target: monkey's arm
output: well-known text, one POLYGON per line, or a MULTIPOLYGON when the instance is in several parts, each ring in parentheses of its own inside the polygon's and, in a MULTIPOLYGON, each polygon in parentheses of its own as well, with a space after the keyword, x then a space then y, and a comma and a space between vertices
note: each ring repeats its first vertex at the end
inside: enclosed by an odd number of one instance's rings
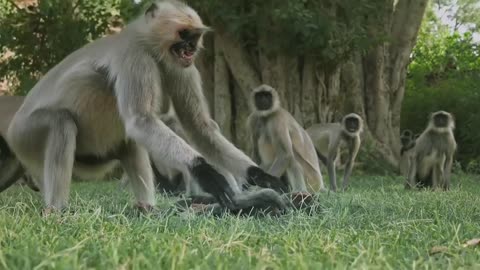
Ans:
POLYGON ((348 186, 348 182, 349 178, 350 178, 354 163, 355 160, 359 150, 361 142, 360 138, 357 135, 349 144, 349 158, 346 165, 343 181, 343 188, 344 190, 348 186))
POLYGON ((329 133, 328 153, 327 154, 327 164, 326 164, 329 177, 330 185, 331 189, 335 192, 336 192, 337 188, 336 176, 335 161, 339 151, 339 149, 341 138, 339 134, 335 133, 329 133))
POLYGON ((444 172, 443 187, 446 190, 448 190, 450 186, 451 172, 453 164, 453 153, 449 153, 446 157, 444 172))
POLYGON ((406 189, 410 189, 415 187, 416 185, 416 180, 417 166, 418 158, 416 153, 414 153, 410 158, 410 165, 408 170, 408 174, 407 181, 405 187, 406 189))
POLYGON ((175 83, 169 93, 171 97, 178 116, 185 130, 188 137, 194 144, 198 150, 214 163, 222 167, 233 174, 236 177, 247 179, 248 183, 266 187, 270 187, 279 190, 285 188, 281 181, 274 177, 266 173, 261 169, 245 154, 237 148, 222 135, 220 131, 214 128, 210 123, 211 119, 203 95, 201 84, 201 79, 197 69, 193 65, 189 70, 185 70, 178 78, 171 78, 175 83))
MULTIPOLYGON (((277 137, 277 142, 273 144, 277 149, 277 155, 274 161, 270 167, 268 172, 273 175, 279 177, 284 174, 287 168, 294 158, 294 153, 292 144, 292 140, 289 133, 288 127, 282 125, 276 124, 273 130, 269 131, 275 133, 275 135, 270 137, 277 137)), ((281 121, 276 121, 273 123, 281 123, 281 121)))
POLYGON ((248 117, 247 124, 249 136, 251 141, 252 147, 252 155, 253 161, 260 165, 261 162, 258 147, 259 134, 257 126, 258 125, 257 121, 258 121, 256 117, 253 114, 248 117))

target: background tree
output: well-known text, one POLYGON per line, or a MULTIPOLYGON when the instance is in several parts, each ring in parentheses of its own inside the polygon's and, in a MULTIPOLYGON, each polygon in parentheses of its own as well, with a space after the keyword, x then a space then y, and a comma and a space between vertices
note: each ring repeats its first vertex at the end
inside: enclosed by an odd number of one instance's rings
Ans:
MULTIPOLYGON (((418 37, 417 44, 412 54, 408 73, 406 98, 402 110, 402 128, 408 128, 420 133, 425 126, 427 117, 430 112, 438 110, 446 110, 452 112, 456 117, 457 127, 455 133, 459 147, 457 155, 458 159, 469 172, 480 173, 479 157, 480 149, 480 130, 478 126, 480 119, 480 110, 478 104, 480 104, 480 57, 479 40, 472 31, 471 22, 480 18, 480 13, 476 13, 476 18, 470 16, 468 22, 463 16, 462 8, 454 8, 450 6, 454 2, 464 2, 462 1, 437 1, 429 9, 418 37), (441 19, 436 10, 447 10, 445 15, 453 20, 447 21, 441 19), (450 26, 445 23, 451 22, 450 26)), ((477 8, 480 1, 466 1, 470 4, 476 3, 477 8)))
MULTIPOLYGON (((300 1, 278 0, 240 0, 227 2, 214 0, 189 1, 216 31, 206 39, 206 50, 198 62, 204 81, 206 95, 213 114, 223 133, 243 149, 249 150, 246 134, 245 122, 248 114, 247 98, 251 90, 261 83, 270 84, 278 90, 283 105, 306 128, 313 123, 338 121, 345 113, 356 112, 365 119, 367 143, 362 148, 393 165, 397 163, 399 152, 400 113, 405 90, 405 81, 410 55, 418 33, 428 0, 304 0, 300 1)), ((17 88, 22 92, 30 88, 33 82, 57 61, 86 42, 106 33, 119 22, 130 19, 133 14, 149 1, 136 5, 130 0, 84 0, 74 1, 52 0, 39 0, 37 5, 27 8, 18 8, 13 0, 1 0, 0 44, 2 52, 10 51, 14 52, 0 71, 0 78, 18 78, 21 85, 17 88)), ((363 154, 360 159, 372 156, 363 154)))

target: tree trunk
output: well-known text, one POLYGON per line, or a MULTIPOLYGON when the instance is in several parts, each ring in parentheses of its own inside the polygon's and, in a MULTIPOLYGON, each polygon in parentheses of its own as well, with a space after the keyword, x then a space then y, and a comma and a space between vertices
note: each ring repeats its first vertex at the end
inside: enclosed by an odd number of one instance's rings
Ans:
POLYGON ((339 121, 344 114, 354 112, 364 118, 365 126, 364 138, 382 158, 394 166, 398 165, 400 143, 399 138, 400 114, 405 88, 406 73, 410 54, 413 48, 428 0, 398 0, 395 6, 393 0, 387 0, 381 16, 366 20, 373 39, 384 32, 389 36, 388 40, 372 48, 363 54, 356 52, 347 60, 327 69, 312 57, 304 56, 294 57, 268 51, 269 43, 268 33, 258 33, 257 50, 252 51, 230 36, 221 31, 222 26, 215 26, 214 51, 214 58, 210 63, 213 77, 203 77, 214 83, 212 100, 214 116, 224 134, 242 149, 251 149, 246 134, 246 119, 250 113, 248 103, 251 90, 264 82, 276 88, 279 93, 282 105, 286 109, 306 128, 315 123, 339 121))

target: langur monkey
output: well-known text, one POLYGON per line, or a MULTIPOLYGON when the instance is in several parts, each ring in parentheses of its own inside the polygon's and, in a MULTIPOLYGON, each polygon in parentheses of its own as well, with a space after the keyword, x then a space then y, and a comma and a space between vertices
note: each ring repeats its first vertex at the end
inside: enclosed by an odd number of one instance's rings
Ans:
POLYGON ((453 157, 457 147, 453 132, 455 125, 453 115, 445 111, 437 111, 430 115, 428 124, 426 128, 416 141, 413 150, 412 161, 409 168, 408 177, 406 188, 421 187, 433 187, 434 189, 441 188, 448 190, 450 186, 451 173, 453 162, 453 157))
POLYGON ((220 205, 232 210, 254 206, 286 209, 286 204, 277 191, 281 190, 282 184, 277 178, 265 172, 210 124, 210 117, 203 97, 201 77, 193 61, 201 48, 203 35, 210 29, 203 23, 196 11, 180 1, 167 0, 154 2, 148 9, 118 33, 98 39, 73 52, 54 67, 35 85, 14 117, 7 132, 7 141, 22 164, 38 181, 43 195, 47 213, 63 208, 67 205, 72 173, 81 165, 88 166, 100 162, 118 159, 128 175, 137 206, 142 210, 153 210, 155 203, 155 190, 149 154, 155 164, 160 162, 188 174, 199 183, 203 190, 212 195, 220 205), (198 150, 193 148, 171 130, 158 118, 157 113, 161 109, 158 100, 164 96, 171 98, 177 115, 189 140, 193 142, 198 150), (219 167, 237 177, 245 179, 248 183, 265 187, 255 192, 236 192, 227 180, 214 166, 219 167))
POLYGON ((404 130, 403 130, 400 136, 401 146, 402 146, 400 152, 400 161, 399 165, 400 169, 400 172, 403 176, 408 177, 408 171, 410 167, 411 158, 413 153, 413 149, 415 145, 415 139, 412 131, 408 129, 404 130))
POLYGON ((342 142, 346 144, 348 151, 348 158, 343 179, 343 190, 347 189, 349 178, 353 168, 354 162, 360 147, 361 143, 360 135, 363 130, 363 119, 357 114, 352 113, 345 115, 340 123, 315 124, 308 128, 307 131, 315 146, 318 157, 327 168, 329 177, 331 190, 335 192, 337 191, 335 161, 339 154, 340 146, 342 142))
POLYGON ((317 157, 314 151, 314 147, 312 142, 305 130, 299 125, 292 115, 280 106, 280 102, 277 91, 269 85, 260 85, 251 92, 251 104, 252 112, 248 119, 248 125, 253 145, 253 156, 255 161, 260 162, 261 166, 271 174, 280 178, 285 173, 291 192, 308 192, 312 193, 324 190, 324 185, 317 157))

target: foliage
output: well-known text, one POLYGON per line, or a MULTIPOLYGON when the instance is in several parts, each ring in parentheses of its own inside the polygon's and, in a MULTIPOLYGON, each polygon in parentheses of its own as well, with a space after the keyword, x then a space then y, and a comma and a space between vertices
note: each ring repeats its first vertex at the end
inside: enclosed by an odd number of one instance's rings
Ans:
POLYGON ((418 133, 424 129, 430 113, 437 110, 445 110, 453 113, 456 118, 456 127, 455 134, 459 146, 458 157, 465 166, 471 161, 480 159, 480 128, 478 124, 480 120, 480 73, 480 45, 474 41, 472 32, 459 33, 442 26, 433 15, 423 25, 418 38, 416 46, 412 54, 412 61, 409 67, 407 83, 407 89, 402 109, 401 128, 408 128, 418 133))
POLYGON ((174 201, 158 196, 160 213, 149 216, 138 216, 131 210, 130 197, 126 192, 119 189, 118 182, 74 183, 71 199, 71 208, 62 215, 45 218, 40 217, 41 205, 39 196, 26 189, 13 187, 0 195, 0 268, 5 269, 228 269, 445 269, 478 269, 480 260, 480 249, 461 247, 467 240, 478 237, 478 221, 480 217, 480 187, 478 179, 470 176, 460 177, 454 175, 453 190, 449 192, 409 192, 404 190, 402 179, 376 176, 354 177, 351 182, 351 188, 345 193, 319 194, 311 213, 294 212, 280 217, 253 218, 229 216, 216 218, 208 215, 196 216, 170 211, 174 201), (446 246, 447 252, 432 255, 428 252, 435 246, 446 246))
POLYGON ((45 72, 71 52, 92 40, 102 36, 120 20, 120 16, 131 16, 134 9, 133 1, 127 0, 80 0, 76 1, 54 0, 39 0, 37 6, 31 6, 25 9, 13 5, 11 1, 0 0, 0 51, 3 55, 9 51, 14 52, 13 56, 3 60, 0 70, 0 78, 12 80, 16 79, 20 82, 18 93, 24 93, 30 89, 41 74, 45 72))
MULTIPOLYGON (((212 0, 190 1, 192 5, 203 13, 211 22, 215 28, 235 34, 237 38, 247 45, 256 46, 260 37, 267 39, 268 52, 275 49, 297 56, 305 55, 316 56, 327 62, 338 63, 341 58, 349 55, 352 50, 360 50, 365 49, 375 41, 369 34, 366 26, 366 17, 370 20, 378 20, 379 10, 383 5, 381 1, 371 1, 367 0, 355 1, 342 0, 334 1, 322 1, 304 0, 300 1, 276 0, 240 0, 227 2, 212 0)), ((382 33, 377 32, 375 37, 383 38, 382 33)))

